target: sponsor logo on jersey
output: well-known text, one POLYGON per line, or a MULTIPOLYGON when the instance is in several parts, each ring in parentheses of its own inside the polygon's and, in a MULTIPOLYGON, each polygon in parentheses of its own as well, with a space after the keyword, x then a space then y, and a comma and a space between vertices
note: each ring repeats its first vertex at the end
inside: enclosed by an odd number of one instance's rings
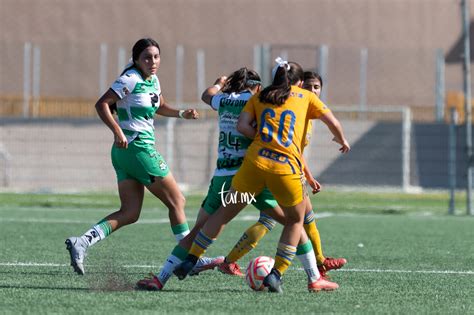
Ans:
POLYGON ((271 150, 269 149, 263 148, 259 150, 258 155, 271 160, 281 163, 287 163, 288 161, 288 157, 285 155, 271 150))
POLYGON ((290 92, 290 96, 292 97, 303 98, 303 94, 302 93, 290 92))
POLYGON ((237 157, 235 158, 230 158, 218 159, 217 162, 217 168, 220 169, 230 169, 238 167, 242 164, 244 158, 242 157, 237 157))
POLYGON ((241 107, 243 108, 247 102, 247 100, 240 100, 226 99, 222 99, 220 105, 222 107, 230 107, 228 106, 235 107, 241 107))

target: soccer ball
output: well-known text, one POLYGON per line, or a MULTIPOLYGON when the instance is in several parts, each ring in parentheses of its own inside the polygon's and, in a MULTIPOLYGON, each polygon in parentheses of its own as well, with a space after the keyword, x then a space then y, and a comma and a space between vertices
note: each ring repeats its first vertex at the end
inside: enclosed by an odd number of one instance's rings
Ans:
POLYGON ((264 256, 260 256, 250 261, 250 262, 246 270, 246 280, 248 284, 253 290, 257 291, 261 291, 265 289, 263 282, 264 278, 270 273, 274 265, 274 259, 270 257, 264 256))

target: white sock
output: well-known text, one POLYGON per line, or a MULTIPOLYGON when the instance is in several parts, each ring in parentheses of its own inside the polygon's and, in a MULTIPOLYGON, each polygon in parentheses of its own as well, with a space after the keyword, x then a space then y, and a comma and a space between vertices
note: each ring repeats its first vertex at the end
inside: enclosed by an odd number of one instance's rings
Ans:
POLYGON ((165 284, 173 274, 174 269, 182 262, 182 260, 175 256, 171 254, 172 255, 169 255, 164 264, 158 276, 158 278, 163 286, 165 284))
POLYGON ((95 244, 106 237, 104 232, 102 230, 99 225, 94 225, 93 227, 84 233, 81 237, 81 238, 85 244, 89 247, 95 244))
POLYGON ((308 278, 308 283, 311 283, 316 281, 320 278, 320 274, 318 268, 317 269, 317 264, 314 252, 315 251, 311 249, 308 253, 297 255, 298 258, 302 264, 308 278))
POLYGON ((190 232, 189 228, 188 230, 181 232, 183 233, 174 234, 175 238, 178 243, 190 233, 190 232))

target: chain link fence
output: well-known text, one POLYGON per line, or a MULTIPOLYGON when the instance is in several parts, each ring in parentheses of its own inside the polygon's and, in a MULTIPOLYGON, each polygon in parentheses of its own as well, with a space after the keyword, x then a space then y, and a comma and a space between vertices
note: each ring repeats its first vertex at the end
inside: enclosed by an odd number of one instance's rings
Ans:
MULTIPOLYGON (((387 105, 411 107, 415 121, 434 121, 436 117, 436 93, 441 89, 452 91, 462 91, 461 76, 452 75, 452 70, 444 72, 448 80, 440 81, 447 86, 437 86, 437 50, 418 48, 394 49, 374 47, 347 47, 322 45, 271 45, 267 44, 224 46, 215 44, 202 47, 187 45, 162 48, 162 61, 159 72, 165 98, 173 103, 177 101, 192 103, 198 102, 202 87, 209 86, 219 75, 226 75, 243 66, 256 69, 268 84, 270 69, 276 56, 281 56, 300 63, 305 69, 321 71, 324 82, 322 99, 331 105, 357 105, 362 109, 387 105)), ((112 83, 128 61, 133 43, 107 43, 97 44, 78 42, 55 42, 41 43, 0 42, 0 67, 4 75, 0 76, 0 112, 3 116, 26 117, 90 117, 95 115, 91 107, 95 101, 112 83)))

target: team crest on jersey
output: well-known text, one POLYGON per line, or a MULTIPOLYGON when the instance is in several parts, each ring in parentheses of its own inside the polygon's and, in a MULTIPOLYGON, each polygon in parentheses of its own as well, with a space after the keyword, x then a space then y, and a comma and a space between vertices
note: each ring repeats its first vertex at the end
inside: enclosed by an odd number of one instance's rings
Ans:
POLYGON ((125 95, 127 95, 131 92, 126 88, 128 87, 124 87, 123 86, 122 91, 124 94, 125 95))
POLYGON ((167 165, 162 159, 159 163, 159 167, 161 170, 165 170, 167 167, 167 165))

